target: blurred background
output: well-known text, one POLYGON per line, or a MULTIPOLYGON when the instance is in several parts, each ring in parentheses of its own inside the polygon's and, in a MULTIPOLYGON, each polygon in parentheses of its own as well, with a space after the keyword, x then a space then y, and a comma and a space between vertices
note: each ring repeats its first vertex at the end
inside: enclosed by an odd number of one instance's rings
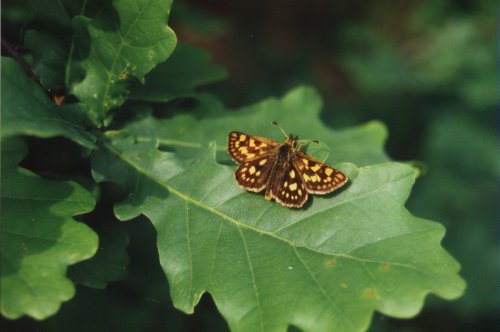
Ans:
MULTIPOLYGON (((461 275, 467 280, 468 287, 464 296, 450 303, 429 295, 421 314, 412 319, 398 320, 375 314, 370 331, 500 331, 500 208, 499 79, 498 58, 498 2, 490 0, 438 0, 377 1, 345 0, 337 1, 315 0, 304 1, 268 0, 241 1, 219 0, 174 0, 170 23, 180 40, 202 47, 212 54, 215 62, 229 69, 229 78, 206 88, 233 109, 272 96, 278 97, 297 85, 310 84, 319 90, 325 101, 322 117, 325 123, 334 128, 344 128, 377 118, 385 123, 389 132, 387 150, 392 159, 417 164, 423 171, 406 206, 413 214, 443 223, 448 231, 442 244, 462 265, 461 275)), ((204 295, 193 316, 185 315, 175 310, 170 303, 167 283, 158 263, 154 230, 147 220, 139 218, 136 222, 120 223, 130 238, 128 250, 130 261, 127 280, 110 284, 105 290, 78 286, 75 298, 65 304, 57 315, 39 323, 26 317, 14 322, 2 320, 3 326, 13 331, 224 331, 228 328, 209 296, 204 295)), ((100 218, 113 219, 112 208, 101 204, 94 213, 100 218)), ((103 197, 113 196, 112 188, 103 188, 103 197)))

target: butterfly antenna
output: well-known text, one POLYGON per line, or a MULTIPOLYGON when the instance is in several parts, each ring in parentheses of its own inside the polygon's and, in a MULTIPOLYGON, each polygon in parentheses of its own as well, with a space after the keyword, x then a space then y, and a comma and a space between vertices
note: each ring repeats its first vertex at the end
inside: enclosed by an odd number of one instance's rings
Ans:
POLYGON ((276 121, 272 121, 272 124, 278 127, 285 137, 288 139, 289 137, 284 130, 280 127, 276 121))
POLYGON ((309 145, 311 143, 319 144, 321 143, 317 140, 309 140, 311 141, 306 141, 302 143, 301 142, 297 148, 297 150, 299 150, 303 147, 309 145))

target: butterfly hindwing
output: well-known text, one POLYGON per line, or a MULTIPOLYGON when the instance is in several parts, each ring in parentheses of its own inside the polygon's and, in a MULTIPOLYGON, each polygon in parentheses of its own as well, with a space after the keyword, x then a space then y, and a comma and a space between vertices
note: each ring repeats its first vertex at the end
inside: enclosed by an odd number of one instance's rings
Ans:
POLYGON ((274 152, 275 148, 279 146, 279 143, 270 139, 246 134, 234 131, 228 135, 228 151, 233 159, 238 162, 242 162, 262 157, 263 156, 274 152))
POLYGON ((268 199, 275 198, 276 201, 285 206, 290 207, 302 207, 306 202, 308 198, 308 194, 304 184, 297 170, 291 160, 283 160, 281 165, 276 166, 280 168, 276 173, 276 181, 272 182, 271 186, 266 193, 266 198, 268 199))
POLYGON ((311 157, 305 153, 297 150, 296 155, 294 159, 294 163, 302 178, 307 191, 310 193, 319 194, 325 194, 334 191, 346 183, 349 179, 342 172, 319 161, 311 157))

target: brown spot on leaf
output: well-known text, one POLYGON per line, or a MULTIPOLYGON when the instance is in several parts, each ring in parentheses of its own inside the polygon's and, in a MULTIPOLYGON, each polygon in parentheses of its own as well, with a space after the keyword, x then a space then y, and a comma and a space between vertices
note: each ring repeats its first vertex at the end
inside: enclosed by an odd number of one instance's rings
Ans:
POLYGON ((377 291, 373 289, 369 288, 371 289, 367 289, 365 293, 366 293, 367 297, 372 298, 378 297, 377 291))
POLYGON ((326 264, 328 267, 332 267, 335 263, 335 260, 334 259, 331 259, 327 260, 326 264))

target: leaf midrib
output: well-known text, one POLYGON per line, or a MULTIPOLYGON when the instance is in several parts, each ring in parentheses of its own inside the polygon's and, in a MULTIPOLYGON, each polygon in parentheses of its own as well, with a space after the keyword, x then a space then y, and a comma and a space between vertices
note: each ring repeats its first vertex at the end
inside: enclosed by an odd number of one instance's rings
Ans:
MULTIPOLYGON (((293 248, 304 248, 318 254, 349 259, 363 263, 375 263, 379 264, 388 263, 394 266, 411 269, 420 273, 423 272, 415 266, 407 264, 396 262, 367 259, 343 253, 337 253, 327 252, 301 244, 302 245, 296 244, 287 239, 274 234, 274 232, 266 231, 244 223, 224 213, 193 198, 164 182, 159 181, 158 179, 147 173, 145 169, 142 168, 131 160, 127 158, 107 142, 103 145, 112 153, 132 167, 138 172, 155 183, 184 200, 202 209, 206 210, 235 225, 255 232, 264 235, 274 238, 289 245, 293 248)), ((318 212, 323 212, 327 210, 323 210, 318 212)))
MULTIPOLYGON (((205 147, 202 143, 186 141, 177 140, 160 138, 155 137, 141 136, 137 136, 135 137, 138 142, 149 142, 153 140, 157 140, 160 144, 168 146, 176 146, 185 148, 200 149, 204 148, 205 147)), ((217 151, 225 151, 227 150, 227 146, 217 146, 217 151)))
MULTIPOLYGON (((106 100, 109 96, 110 86, 111 88, 112 77, 115 73, 114 72, 117 61, 121 56, 122 51, 127 39, 129 34, 135 27, 139 19, 143 13, 147 5, 145 5, 141 8, 140 8, 136 16, 126 32, 123 36, 120 33, 120 43, 113 59, 112 64, 109 71, 108 70, 107 81, 105 82, 105 86, 103 96, 101 100, 101 105, 104 115, 108 109, 105 104, 106 104, 106 100)), ((120 32, 119 28, 117 32, 120 32)))

